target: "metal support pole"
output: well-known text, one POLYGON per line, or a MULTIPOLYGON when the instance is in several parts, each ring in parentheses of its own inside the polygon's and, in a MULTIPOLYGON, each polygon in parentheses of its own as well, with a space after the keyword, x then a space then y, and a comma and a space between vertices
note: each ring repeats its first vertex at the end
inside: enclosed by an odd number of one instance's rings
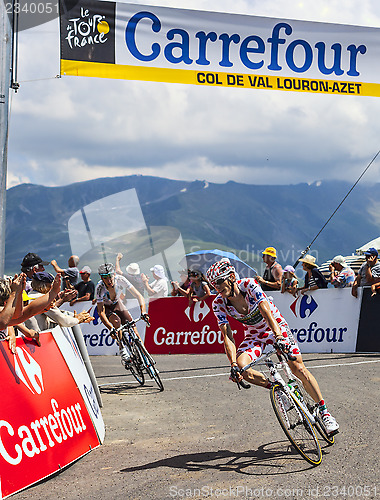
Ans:
POLYGON ((4 276, 5 248, 5 226, 6 204, 6 189, 7 167, 8 126, 9 94, 11 74, 12 34, 12 16, 6 12, 6 5, 4 1, 0 0, 0 146, 1 150, 0 165, 0 276, 4 276))

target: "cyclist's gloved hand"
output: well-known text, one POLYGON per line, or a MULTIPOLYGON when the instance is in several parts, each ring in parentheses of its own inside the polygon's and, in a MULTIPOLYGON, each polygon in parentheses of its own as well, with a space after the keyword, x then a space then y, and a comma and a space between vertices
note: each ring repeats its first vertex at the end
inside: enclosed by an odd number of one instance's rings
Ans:
POLYGON ((283 352, 288 353, 291 347, 289 340, 282 337, 276 340, 276 346, 279 350, 283 352))
POLYGON ((235 382, 239 382, 239 381, 241 378, 239 367, 235 365, 234 365, 232 366, 231 367, 230 376, 230 380, 234 381, 235 382))
POLYGON ((150 325, 150 318, 148 314, 147 313, 143 313, 141 316, 142 319, 146 322, 149 327, 150 325))

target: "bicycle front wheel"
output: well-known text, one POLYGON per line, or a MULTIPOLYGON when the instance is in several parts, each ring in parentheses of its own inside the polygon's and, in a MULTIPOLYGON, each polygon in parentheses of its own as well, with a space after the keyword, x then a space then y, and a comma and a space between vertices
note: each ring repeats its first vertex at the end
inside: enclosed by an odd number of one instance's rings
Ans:
POLYGON ((284 432, 297 451, 306 461, 315 466, 320 464, 322 459, 322 453, 319 441, 314 429, 302 407, 296 398, 287 395, 280 385, 275 385, 270 392, 270 397, 273 408, 277 418, 284 432))
POLYGON ((143 371, 143 363, 141 358, 140 353, 136 347, 135 342, 129 343, 124 332, 122 339, 123 344, 127 347, 131 354, 131 359, 129 363, 125 365, 126 370, 129 370, 140 385, 144 385, 145 379, 143 371))
POLYGON ((136 342, 136 346, 139 350, 140 355, 144 365, 144 367, 150 377, 154 379, 159 388, 161 392, 165 389, 159 375, 158 371, 155 366, 155 362, 152 357, 140 342, 136 342))

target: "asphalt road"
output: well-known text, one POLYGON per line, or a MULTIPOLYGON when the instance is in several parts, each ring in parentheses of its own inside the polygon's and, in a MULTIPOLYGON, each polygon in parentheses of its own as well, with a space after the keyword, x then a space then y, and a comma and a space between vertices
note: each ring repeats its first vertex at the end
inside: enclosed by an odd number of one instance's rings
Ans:
POLYGON ((122 368, 119 357, 92 357, 93 366, 101 388, 103 401, 102 413, 106 426, 106 438, 104 444, 52 478, 15 495, 14 500, 75 499, 107 500, 112 499, 231 498, 380 498, 379 462, 380 456, 379 445, 380 355, 308 354, 304 356, 305 362, 317 378, 329 408, 340 423, 341 431, 332 447, 324 447, 322 465, 313 468, 291 449, 272 411, 268 391, 255 387, 245 391, 238 391, 233 383, 228 380, 228 368, 225 355, 187 355, 157 356, 157 363, 166 391, 159 392, 151 381, 141 388, 122 368))

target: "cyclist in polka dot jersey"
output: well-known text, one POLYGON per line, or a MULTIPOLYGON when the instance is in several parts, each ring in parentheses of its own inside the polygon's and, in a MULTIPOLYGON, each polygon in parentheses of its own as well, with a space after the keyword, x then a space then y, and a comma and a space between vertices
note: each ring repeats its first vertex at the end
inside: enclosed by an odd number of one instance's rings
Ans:
POLYGON ((213 303, 213 310, 224 338, 225 351, 231 364, 231 374, 240 380, 244 377, 249 383, 267 388, 271 388, 272 383, 262 373, 252 369, 245 371, 243 377, 240 373, 236 373, 236 367, 241 368, 260 357, 266 345, 273 345, 275 342, 296 359, 288 361, 290 369, 302 382, 306 390, 319 406, 319 410, 328 432, 332 434, 338 432, 339 426, 327 409, 316 379, 305 366, 298 346, 286 321, 271 299, 264 292, 256 280, 252 278, 236 280, 234 267, 230 263, 219 261, 212 265, 207 272, 207 277, 218 293, 213 303), (245 325, 245 338, 238 348, 236 348, 231 328, 228 319, 229 315, 245 325))

